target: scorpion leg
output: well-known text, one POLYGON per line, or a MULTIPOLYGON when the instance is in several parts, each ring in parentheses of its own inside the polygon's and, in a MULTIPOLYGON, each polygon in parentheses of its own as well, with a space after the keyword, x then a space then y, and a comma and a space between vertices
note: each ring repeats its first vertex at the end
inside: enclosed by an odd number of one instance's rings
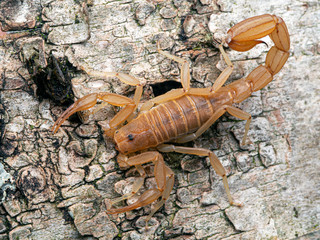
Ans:
POLYGON ((188 63, 185 59, 172 55, 166 52, 161 50, 158 41, 157 45, 157 49, 159 53, 177 62, 182 64, 181 73, 181 82, 183 86, 183 89, 174 89, 164 94, 153 99, 148 101, 141 106, 140 112, 144 112, 149 110, 156 104, 160 104, 183 96, 186 94, 207 95, 218 90, 226 81, 230 75, 233 70, 233 66, 229 58, 220 44, 219 49, 223 57, 228 66, 219 76, 211 88, 201 88, 203 89, 195 88, 190 88, 190 71, 188 63))
POLYGON ((165 164, 166 172, 166 182, 164 190, 162 194, 162 197, 160 201, 153 206, 153 208, 150 213, 146 219, 146 223, 150 220, 153 215, 165 202, 168 199, 173 188, 174 182, 174 174, 172 170, 167 166, 165 164))
POLYGON ((184 59, 168 53, 168 52, 163 51, 160 49, 160 45, 158 41, 157 44, 157 51, 161 54, 181 64, 182 64, 181 69, 181 83, 185 92, 188 92, 190 88, 190 74, 189 63, 184 59))
POLYGON ((188 94, 193 95, 207 96, 219 90, 228 79, 232 72, 234 68, 234 67, 225 51, 224 50, 222 44, 220 44, 219 47, 219 49, 225 61, 228 66, 226 69, 224 69, 215 81, 212 87, 208 88, 190 88, 188 94))
POLYGON ((235 107, 227 105, 220 107, 200 128, 194 133, 188 134, 181 137, 177 139, 176 140, 175 142, 179 143, 183 143, 191 141, 196 139, 197 138, 204 132, 220 117, 226 112, 227 112, 233 116, 247 121, 246 123, 244 136, 242 140, 241 145, 244 145, 245 143, 251 120, 251 115, 235 107))
POLYGON ((160 49, 160 45, 158 41, 157 43, 157 51, 161 54, 181 64, 182 64, 181 71, 181 83, 183 88, 181 89, 174 89, 166 93, 155 98, 150 100, 143 104, 140 110, 141 113, 147 111, 152 108, 155 104, 160 104, 166 102, 170 100, 173 100, 183 96, 190 90, 190 71, 188 62, 184 59, 173 55, 160 49))
POLYGON ((136 194, 142 186, 144 182, 145 176, 146 178, 146 173, 144 169, 141 165, 137 165, 135 166, 140 175, 134 182, 132 187, 132 191, 129 193, 125 194, 122 196, 121 197, 110 200, 109 199, 108 209, 109 209, 116 203, 130 198, 136 194))
MULTIPOLYGON (((159 152, 153 151, 148 151, 135 156, 127 158, 122 156, 118 161, 121 167, 136 166, 140 166, 143 164, 150 162, 154 162, 155 166, 154 172, 155 178, 157 184, 157 188, 153 188, 148 190, 142 194, 138 200, 134 203, 128 206, 120 208, 114 209, 112 208, 107 210, 107 213, 112 214, 121 213, 125 212, 141 207, 145 206, 155 201, 160 197, 163 198, 155 205, 150 214, 147 218, 147 222, 155 212, 162 206, 169 196, 171 191, 173 187, 174 178, 174 174, 170 168, 166 166, 162 156, 159 152)), ((130 197, 129 195, 118 198, 119 199, 126 199, 130 197)), ((138 187, 134 190, 138 192, 138 187)), ((132 193, 132 195, 136 193, 132 193)))
POLYGON ((158 150, 162 152, 176 152, 186 154, 190 154, 200 156, 205 156, 209 157, 210 161, 210 162, 216 173, 222 177, 224 186, 226 191, 227 195, 230 205, 234 205, 240 207, 243 205, 234 201, 231 195, 227 179, 226 172, 226 171, 220 161, 215 154, 211 151, 206 149, 200 148, 183 147, 166 144, 162 144, 157 147, 158 150))
MULTIPOLYGON (((190 71, 188 63, 185 59, 175 56, 161 50, 158 41, 157 46, 158 52, 175 61, 182 64, 181 71, 181 81, 183 88, 186 92, 189 92, 190 88, 190 71)), ((228 66, 227 68, 223 70, 223 71, 216 80, 212 87, 211 86, 210 92, 214 92, 218 90, 227 80, 228 78, 231 74, 233 70, 233 65, 230 60, 228 56, 224 50, 222 44, 219 44, 219 49, 224 59, 228 66)))
POLYGON ((181 73, 181 82, 184 89, 174 89, 164 94, 153 99, 148 101, 141 106, 140 113, 145 112, 152 108, 156 104, 160 104, 172 100, 176 99, 185 95, 186 94, 203 95, 207 95, 211 94, 221 88, 223 84, 227 81, 232 72, 234 67, 226 53, 223 48, 222 44, 219 45, 219 49, 224 59, 228 66, 227 68, 222 71, 222 72, 216 80, 211 88, 190 88, 190 71, 188 63, 185 59, 170 54, 166 52, 161 50, 158 41, 157 45, 157 49, 159 53, 177 62, 182 64, 181 73))
POLYGON ((222 44, 220 44, 219 47, 219 49, 224 59, 228 66, 227 68, 223 70, 216 80, 211 88, 210 92, 215 92, 220 89, 227 80, 231 74, 232 72, 234 67, 225 51, 224 50, 222 44))
POLYGON ((179 88, 181 89, 174 89, 164 94, 151 99, 143 104, 140 109, 140 113, 146 112, 147 111, 152 108, 155 104, 159 104, 172 100, 176 99, 185 95, 185 92, 183 88, 179 88))
POLYGON ((252 117, 250 116, 252 115, 242 110, 232 106, 229 106, 227 109, 228 113, 235 117, 239 118, 243 120, 246 120, 245 130, 244 135, 242 139, 241 144, 242 146, 246 144, 246 140, 250 125, 252 117))

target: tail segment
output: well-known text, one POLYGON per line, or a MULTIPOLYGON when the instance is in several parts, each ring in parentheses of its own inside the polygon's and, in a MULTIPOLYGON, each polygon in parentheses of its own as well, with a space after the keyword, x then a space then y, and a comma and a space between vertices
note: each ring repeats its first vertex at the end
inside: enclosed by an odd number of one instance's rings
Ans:
POLYGON ((252 91, 256 91, 266 86, 273 78, 273 76, 279 72, 289 57, 290 39, 287 27, 282 18, 273 15, 265 14, 260 16, 256 16, 245 20, 237 24, 230 29, 227 36, 226 41, 230 48, 237 51, 248 51, 256 45, 264 42, 258 39, 269 35, 275 45, 270 50, 267 55, 265 65, 259 66, 250 73, 245 80, 250 86, 252 91))

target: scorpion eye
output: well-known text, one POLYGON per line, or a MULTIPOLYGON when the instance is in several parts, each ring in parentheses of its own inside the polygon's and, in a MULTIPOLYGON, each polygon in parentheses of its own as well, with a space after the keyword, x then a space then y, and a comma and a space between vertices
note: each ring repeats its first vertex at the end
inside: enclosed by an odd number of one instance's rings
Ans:
POLYGON ((130 134, 127 136, 129 140, 133 140, 134 138, 132 134, 130 134))

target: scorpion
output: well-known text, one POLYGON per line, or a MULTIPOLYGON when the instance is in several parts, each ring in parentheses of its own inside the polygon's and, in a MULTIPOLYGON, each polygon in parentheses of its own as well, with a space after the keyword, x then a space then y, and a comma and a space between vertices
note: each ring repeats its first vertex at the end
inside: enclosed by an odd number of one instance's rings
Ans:
POLYGON ((120 168, 135 167, 140 176, 136 178, 132 186, 132 191, 107 203, 107 214, 117 214, 133 210, 147 205, 156 202, 146 220, 150 220, 153 214, 163 205, 170 195, 174 185, 174 172, 166 165, 161 152, 174 152, 208 157, 211 165, 217 174, 222 177, 223 184, 230 204, 242 207, 242 203, 234 201, 230 192, 225 169, 214 152, 203 148, 196 148, 174 145, 174 143, 183 143, 191 141, 197 138, 204 132, 220 117, 227 112, 233 116, 246 121, 245 130, 241 145, 245 143, 251 119, 251 114, 231 105, 235 103, 239 103, 249 97, 252 93, 265 87, 281 69, 289 57, 290 41, 288 30, 282 18, 274 15, 266 14, 246 19, 229 29, 226 37, 218 47, 227 65, 210 88, 191 88, 189 64, 186 60, 161 50, 159 42, 157 44, 157 51, 168 58, 181 64, 181 80, 182 88, 172 90, 143 103, 136 119, 134 114, 142 96, 143 86, 135 77, 123 73, 111 72, 104 72, 82 68, 90 76, 103 78, 116 77, 122 82, 135 87, 134 95, 132 99, 118 94, 102 92, 89 94, 77 100, 57 119, 53 126, 52 130, 55 134, 63 122, 74 113, 92 108, 96 105, 98 100, 106 104, 122 107, 120 111, 103 128, 104 134, 113 138, 119 153, 117 160, 120 168), (268 35, 274 44, 267 54, 265 64, 257 67, 246 77, 235 81, 230 84, 223 86, 232 72, 234 67, 222 46, 226 44, 232 49, 238 51, 247 51, 263 41, 259 39, 268 35), (131 198, 143 185, 146 175, 143 164, 154 163, 154 174, 156 186, 143 192, 136 202, 120 208, 111 207, 116 203, 131 198))

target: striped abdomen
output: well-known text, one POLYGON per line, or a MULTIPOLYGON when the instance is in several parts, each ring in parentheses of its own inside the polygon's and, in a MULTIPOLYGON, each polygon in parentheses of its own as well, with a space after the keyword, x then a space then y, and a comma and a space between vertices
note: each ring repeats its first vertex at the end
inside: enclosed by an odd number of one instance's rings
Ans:
POLYGON ((148 123, 152 128, 157 140, 158 144, 165 142, 178 137, 187 133, 193 132, 201 126, 212 114, 214 110, 212 105, 207 97, 197 96, 192 96, 188 95, 178 99, 167 102, 163 104, 157 106, 145 114, 148 123))
POLYGON ((169 101, 156 107, 145 113, 146 117, 154 132, 158 140, 159 144, 189 133, 194 132, 201 126, 211 117, 218 107, 228 102, 227 92, 220 92, 211 97, 203 96, 187 95, 175 100, 169 101))

